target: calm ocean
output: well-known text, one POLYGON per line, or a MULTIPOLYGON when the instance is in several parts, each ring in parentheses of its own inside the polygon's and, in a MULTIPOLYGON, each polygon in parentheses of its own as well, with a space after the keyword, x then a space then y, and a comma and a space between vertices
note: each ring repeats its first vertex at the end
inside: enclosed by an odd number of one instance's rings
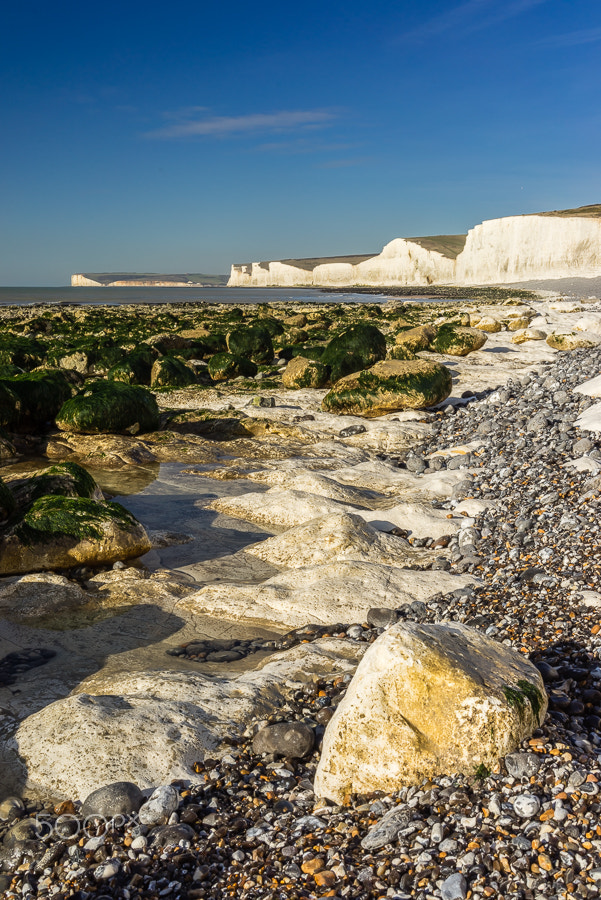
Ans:
POLYGON ((118 287, 67 287, 0 287, 0 305, 24 305, 63 302, 71 304, 98 305, 111 305, 183 302, 231 303, 238 305, 278 301, 294 301, 299 303, 382 302, 388 298, 381 295, 368 295, 357 293, 328 293, 316 289, 252 288, 212 288, 118 287))

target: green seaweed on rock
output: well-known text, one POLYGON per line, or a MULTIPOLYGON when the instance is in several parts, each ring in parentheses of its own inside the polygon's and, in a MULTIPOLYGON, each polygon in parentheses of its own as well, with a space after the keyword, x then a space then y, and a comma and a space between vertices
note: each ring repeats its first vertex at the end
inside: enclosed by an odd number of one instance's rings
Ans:
POLYGON ((15 535, 26 545, 42 543, 50 536, 64 535, 78 541, 86 539, 98 540, 102 537, 104 524, 113 523, 123 530, 133 530, 137 525, 136 519, 123 507, 117 503, 100 503, 89 499, 78 497, 44 496, 36 499, 14 530, 15 535))
POLYGON ((157 401, 151 392, 140 386, 108 381, 100 381, 92 384, 63 405, 56 419, 58 426, 61 430, 87 434, 109 433, 113 434, 124 433, 132 434, 157 430, 159 422, 157 401))
POLYGON ((230 353, 221 353, 213 355, 208 363, 208 370, 211 377, 214 381, 223 381, 241 376, 248 377, 253 377, 257 374, 258 370, 257 366, 247 358, 230 353))
POLYGON ((270 332, 262 326, 252 326, 235 329, 227 335, 227 343, 228 351, 235 356, 243 357, 257 364, 262 364, 271 362, 274 356, 274 351, 270 332))
POLYGON ((56 370, 41 370, 36 372, 18 375, 0 380, 0 425, 15 431, 39 431, 44 429, 54 418, 66 400, 72 396, 72 387, 66 373, 56 370))
POLYGON ((27 491, 32 502, 44 496, 53 495, 79 497, 89 499, 93 497, 98 488, 95 481, 85 468, 74 462, 66 461, 49 467, 31 477, 26 484, 27 491))

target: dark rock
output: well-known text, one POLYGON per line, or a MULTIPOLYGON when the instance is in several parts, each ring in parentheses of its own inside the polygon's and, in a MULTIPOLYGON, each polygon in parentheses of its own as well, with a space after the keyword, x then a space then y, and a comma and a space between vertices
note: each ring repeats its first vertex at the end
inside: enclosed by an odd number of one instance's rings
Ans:
POLYGON ((257 753, 270 753, 280 756, 284 756, 292 758, 301 758, 310 753, 314 745, 314 733, 309 726, 299 722, 287 722, 268 726, 262 729, 253 738, 253 750, 257 753))
POLYGON ((104 786, 89 794, 82 805, 81 813, 83 817, 94 815, 109 817, 121 815, 130 815, 137 812, 144 801, 144 797, 137 785, 126 781, 121 781, 104 786))
POLYGON ((399 618, 398 610, 385 608, 371 608, 367 614, 367 623, 374 627, 381 628, 385 628, 397 622, 399 618))

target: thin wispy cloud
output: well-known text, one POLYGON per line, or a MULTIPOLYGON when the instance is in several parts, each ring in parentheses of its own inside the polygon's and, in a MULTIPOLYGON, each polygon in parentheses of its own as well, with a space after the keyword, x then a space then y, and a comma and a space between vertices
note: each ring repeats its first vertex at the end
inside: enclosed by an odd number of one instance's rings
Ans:
POLYGON ((405 33, 400 37, 400 41, 425 41, 450 32, 458 32, 462 34, 469 34, 495 26, 505 21, 527 13, 549 0, 510 0, 510 2, 499 2, 499 0, 467 0, 465 2, 405 33))
POLYGON ((305 131, 327 126, 337 117, 333 110, 314 109, 312 110, 288 110, 271 113, 256 113, 238 116, 184 116, 177 121, 146 133, 144 137, 158 139, 175 139, 199 136, 217 138, 240 135, 257 135, 275 133, 305 131))
POLYGON ((535 46, 554 48, 559 47, 565 47, 578 46, 601 42, 601 26, 596 28, 584 29, 546 37, 535 42, 535 46))

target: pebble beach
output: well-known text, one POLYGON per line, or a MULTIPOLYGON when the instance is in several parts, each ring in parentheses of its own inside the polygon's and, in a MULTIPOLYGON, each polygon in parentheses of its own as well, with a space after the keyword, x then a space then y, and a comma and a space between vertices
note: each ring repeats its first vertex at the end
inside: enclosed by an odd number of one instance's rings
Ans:
MULTIPOLYGON (((490 333, 488 347, 460 359, 444 358, 456 381, 449 399, 426 411, 361 420, 358 416, 338 416, 336 429, 317 406, 325 393, 296 392, 291 403, 266 375, 252 415, 268 418, 281 406, 284 424, 314 430, 301 457, 292 453, 191 462, 198 475, 267 485, 270 491, 291 488, 295 467, 333 479, 339 488, 326 501, 364 510, 350 489, 377 492, 384 480, 399 477, 416 486, 409 499, 426 509, 421 530, 409 518, 382 525, 379 554, 403 553, 414 560, 402 570, 418 573, 399 604, 362 600, 361 617, 329 621, 286 608, 270 621, 278 634, 264 637, 242 633, 251 614, 231 615, 240 632, 227 639, 199 635, 170 645, 163 656, 190 666, 246 664, 252 669, 254 655, 285 674, 279 700, 223 731, 219 751, 194 760, 192 775, 137 786, 128 771, 83 793, 31 791, 7 797, 0 806, 0 888, 6 898, 228 898, 396 898, 400 900, 567 900, 598 897, 601 891, 601 411, 601 343, 560 352, 537 340, 515 346, 516 363, 510 366, 509 331, 490 333), (313 792, 325 731, 352 681, 357 663, 384 633, 402 623, 455 623, 475 630, 528 659, 541 674, 549 707, 541 726, 494 766, 430 776, 394 791, 354 795, 348 805, 337 805, 313 792), (301 677, 291 677, 287 661, 314 650, 337 661, 301 677), (362 481, 336 475, 355 466, 369 474, 362 481), (418 575, 442 587, 417 594, 418 575)), ((212 501, 214 510, 271 528, 271 542, 315 517, 298 511, 314 508, 298 491, 292 500, 280 497, 275 518, 263 492, 212 501), (235 511, 248 495, 259 512, 235 511)), ((181 583, 180 609, 204 608, 218 615, 224 589, 232 607, 267 578, 238 583, 181 583)), ((3 657, 0 674, 8 690, 29 670, 43 671, 54 651, 42 643, 3 657)), ((247 410, 249 398, 230 385, 227 396, 203 400, 203 406, 247 410)), ((568 303, 555 314, 601 318, 601 305, 590 300, 584 308, 568 303)), ((199 403, 189 391, 173 392, 161 403, 192 409, 199 403)), ((129 563, 99 569, 98 580, 127 579, 129 563)), ((248 566, 277 558, 260 549, 238 560, 248 566)), ((373 504, 365 522, 387 517, 381 505, 373 504)), ((269 624, 269 606, 257 609, 255 624, 269 624)), ((90 572, 71 579, 86 589, 90 572)), ((543 300, 532 301, 539 318, 545 313, 543 300)), ((132 580, 157 578, 138 569, 132 580)), ((279 439, 292 445, 297 438, 289 431, 279 439)))

